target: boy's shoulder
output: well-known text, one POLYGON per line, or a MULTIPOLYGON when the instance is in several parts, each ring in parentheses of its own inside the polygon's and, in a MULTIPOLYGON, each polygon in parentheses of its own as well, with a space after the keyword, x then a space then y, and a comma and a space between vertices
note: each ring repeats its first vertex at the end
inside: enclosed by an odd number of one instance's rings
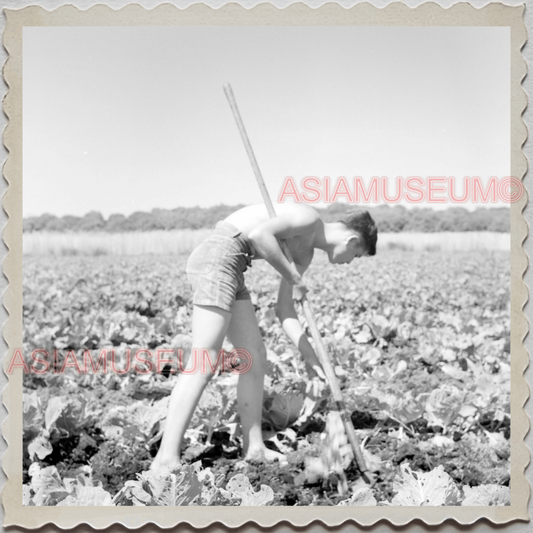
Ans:
MULTIPOLYGON (((283 224, 288 228, 308 228, 308 230, 317 226, 322 222, 320 217, 317 211, 308 205, 296 204, 276 204, 274 207, 277 217, 283 220, 283 224)), ((238 228, 246 235, 253 229, 270 219, 266 207, 260 203, 242 208, 228 216, 225 220, 238 228)))
POLYGON ((278 216, 283 215, 291 215, 295 217, 310 220, 321 220, 319 213, 313 208, 306 204, 289 203, 291 204, 278 204, 274 207, 278 216))

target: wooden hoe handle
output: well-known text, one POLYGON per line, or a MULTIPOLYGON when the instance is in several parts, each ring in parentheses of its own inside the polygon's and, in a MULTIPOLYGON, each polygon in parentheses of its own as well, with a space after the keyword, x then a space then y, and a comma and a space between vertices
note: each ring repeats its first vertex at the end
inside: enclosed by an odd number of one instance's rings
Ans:
MULTIPOLYGON (((334 370, 323 343, 317 325, 315 317, 312 311, 308 299, 304 296, 301 302, 304 314, 308 323, 311 334, 314 341, 318 358, 322 366, 336 405, 344 425, 346 433, 354 454, 358 467, 366 481, 371 485, 375 484, 374 476, 367 468, 361 449, 360 441, 355 431, 350 415, 347 411, 334 370)), ((231 86, 227 82, 223 87, 247 153, 268 212, 271 218, 276 216, 275 210, 258 165, 241 118, 231 86)), ((281 241, 280 245, 282 250, 289 262, 294 263, 291 253, 285 241, 281 241)))

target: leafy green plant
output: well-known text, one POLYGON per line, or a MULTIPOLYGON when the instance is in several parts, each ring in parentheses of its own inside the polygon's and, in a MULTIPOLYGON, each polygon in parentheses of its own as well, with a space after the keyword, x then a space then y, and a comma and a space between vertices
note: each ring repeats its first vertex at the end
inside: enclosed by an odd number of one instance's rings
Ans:
POLYGON ((394 487, 396 494, 392 501, 392 505, 411 506, 444 506, 457 505, 461 496, 459 491, 450 476, 446 473, 441 465, 431 471, 426 473, 420 472, 413 472, 407 463, 403 463, 400 467, 400 474, 395 478, 394 487))
POLYGON ((110 494, 102 488, 100 484, 94 485, 90 468, 85 468, 83 473, 74 478, 61 479, 56 467, 52 466, 41 468, 37 463, 33 463, 29 470, 31 482, 23 487, 24 505, 45 506, 110 506, 114 505, 110 494))
POLYGON ((281 394, 277 393, 272 396, 266 398, 263 407, 263 419, 272 425, 272 427, 278 430, 281 430, 291 426, 299 417, 305 400, 301 394, 292 394, 294 393, 281 394))
MULTIPOLYGON (((374 490, 359 490, 360 472, 354 467, 351 450, 328 415, 327 394, 312 396, 302 360, 284 334, 274 312, 278 280, 267 265, 256 264, 247 274, 267 354, 264 415, 265 440, 287 456, 285 462, 268 465, 241 461, 243 443, 236 406, 237 376, 225 373, 212 380, 195 413, 185 437, 182 470, 158 482, 147 471, 165 427, 168 399, 180 368, 174 363, 163 372, 93 373, 78 375, 73 367, 58 375, 68 351, 83 360, 83 350, 93 350, 93 357, 106 348, 108 368, 114 351, 116 367, 124 368, 129 349, 181 349, 190 352, 192 302, 184 271, 186 258, 107 258, 25 259, 24 278, 24 353, 29 355, 33 349, 59 350, 59 360, 46 375, 24 375, 23 427, 24 431, 23 497, 25 505, 77 505, 79 501, 121 505, 181 503, 185 505, 241 505, 243 498, 228 489, 228 481, 238 473, 246 476, 252 488, 245 499, 261 493, 261 485, 270 485, 274 495, 268 505, 329 505, 345 501, 347 505, 396 505, 394 498, 412 502, 431 487, 428 476, 440 464, 459 490, 458 502, 464 505, 506 505, 510 467, 510 366, 509 263, 505 254, 419 254, 415 262, 409 252, 393 252, 372 257, 372 269, 364 259, 339 270, 320 257, 306 277, 325 343, 362 442, 367 464, 380 475, 374 490), (91 463, 95 481, 90 484, 84 470, 91 463), (200 458, 203 467, 187 464, 200 458)), ((453 494, 446 477, 435 474, 434 486, 453 494)))
POLYGON ((463 488, 465 497, 461 504, 463 506, 505 506, 511 504, 510 497, 510 491, 509 487, 492 484, 487 485, 482 485, 475 487, 470 487, 466 486, 463 488))

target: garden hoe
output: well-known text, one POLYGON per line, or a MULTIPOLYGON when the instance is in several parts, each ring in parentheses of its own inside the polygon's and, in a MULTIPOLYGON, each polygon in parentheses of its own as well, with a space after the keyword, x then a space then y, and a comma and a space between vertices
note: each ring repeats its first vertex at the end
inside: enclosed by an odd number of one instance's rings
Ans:
MULTIPOLYGON (((315 346, 318 358, 322 366, 336 406, 341 418, 358 467, 367 483, 373 486, 376 481, 374 476, 368 469, 364 459, 359 440, 343 400, 342 395, 333 367, 326 351, 313 313, 306 297, 304 296, 301 303, 315 346)), ((270 217, 274 218, 276 214, 267 189, 259 168, 239 112, 231 86, 226 83, 223 87, 249 158, 258 184, 270 217)), ((294 263, 290 251, 286 243, 281 240, 280 245, 289 262, 294 263)))

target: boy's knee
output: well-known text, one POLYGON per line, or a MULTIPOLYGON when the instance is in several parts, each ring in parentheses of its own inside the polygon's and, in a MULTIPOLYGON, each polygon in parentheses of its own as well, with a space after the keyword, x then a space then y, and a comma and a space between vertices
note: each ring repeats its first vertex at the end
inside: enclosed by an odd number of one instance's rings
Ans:
POLYGON ((260 373, 266 373, 267 350, 264 344, 258 345, 252 347, 237 349, 235 353, 243 362, 243 364, 247 369, 246 373, 250 372, 256 375, 260 373))
POLYGON ((265 346, 262 342, 261 344, 258 348, 257 353, 258 353, 258 357, 266 361, 267 355, 267 351, 265 346))
POLYGON ((262 343, 245 349, 239 349, 239 352, 246 352, 247 356, 254 360, 254 361, 259 360, 266 360, 267 354, 266 346, 262 343))
POLYGON ((258 372, 266 373, 267 351, 265 345, 261 343, 254 352, 253 357, 253 364, 258 372))

